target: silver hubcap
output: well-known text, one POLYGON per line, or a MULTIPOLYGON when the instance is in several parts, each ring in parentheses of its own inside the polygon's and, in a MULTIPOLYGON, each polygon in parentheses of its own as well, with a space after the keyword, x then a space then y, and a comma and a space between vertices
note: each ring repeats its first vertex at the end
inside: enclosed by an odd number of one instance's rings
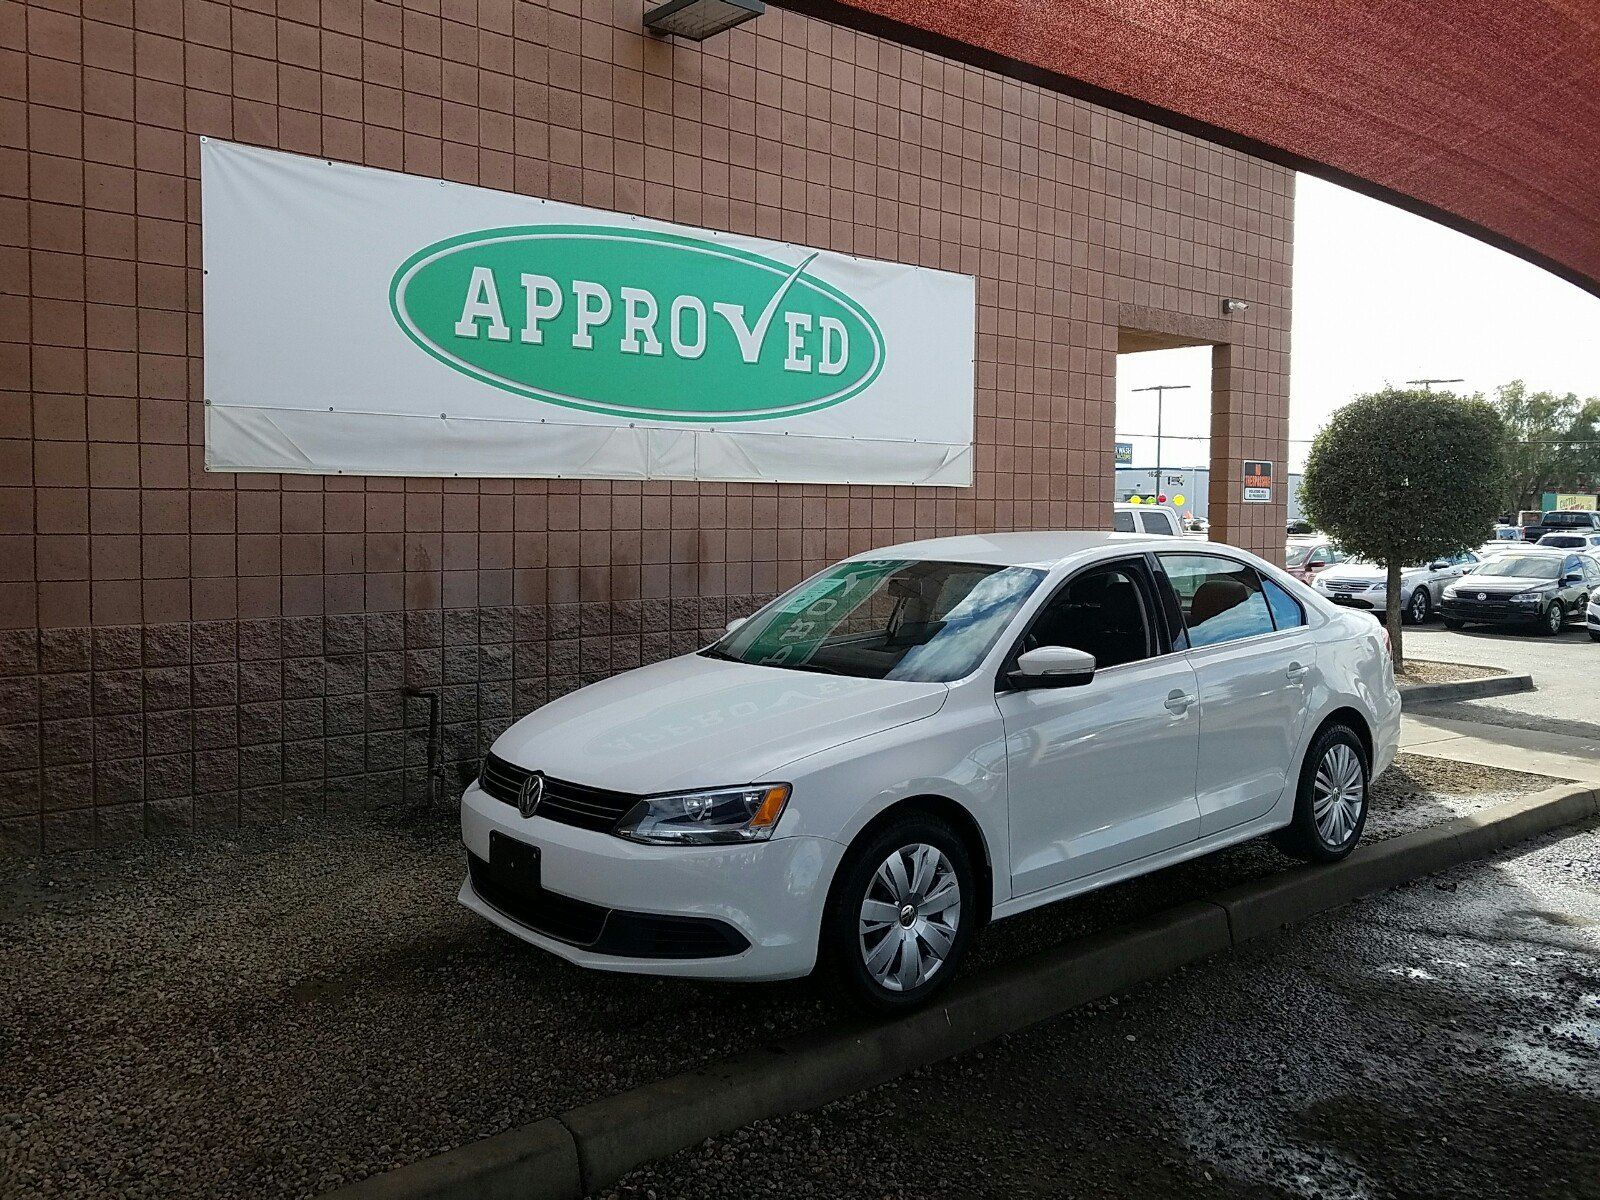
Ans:
POLYGON ((1349 745, 1339 744, 1330 748, 1323 757, 1314 781, 1314 815, 1318 833, 1329 847, 1341 846, 1351 835, 1359 818, 1364 799, 1364 775, 1359 757, 1349 745))
POLYGON ((894 850, 872 875, 859 915, 859 945, 867 969, 876 982, 891 991, 910 991, 928 980, 942 967, 952 947, 960 918, 961 898, 958 878, 948 857, 935 847, 920 843, 894 850))
POLYGON ((1412 615, 1414 622, 1419 623, 1425 619, 1428 609, 1428 601, 1425 593, 1419 591, 1415 596, 1412 603, 1412 615))

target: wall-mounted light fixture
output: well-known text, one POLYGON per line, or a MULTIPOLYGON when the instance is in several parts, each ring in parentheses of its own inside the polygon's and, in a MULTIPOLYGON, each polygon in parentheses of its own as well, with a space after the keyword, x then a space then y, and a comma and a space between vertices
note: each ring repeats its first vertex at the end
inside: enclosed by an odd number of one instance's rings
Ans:
POLYGON ((759 0, 669 0, 643 14, 645 27, 657 35, 671 35, 695 41, 704 40, 762 14, 766 6, 759 0))
POLYGON ((1222 311, 1224 315, 1230 315, 1247 310, 1250 306, 1248 302, 1237 298, 1225 298, 1222 302, 1222 311))

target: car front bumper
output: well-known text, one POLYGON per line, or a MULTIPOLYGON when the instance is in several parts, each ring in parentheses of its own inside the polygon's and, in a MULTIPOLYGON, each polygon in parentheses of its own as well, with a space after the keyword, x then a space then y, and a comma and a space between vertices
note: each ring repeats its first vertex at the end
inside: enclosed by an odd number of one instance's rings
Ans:
POLYGON ((1590 603, 1586 610, 1586 626, 1591 632, 1600 633, 1600 604, 1590 603))
POLYGON ((1464 602, 1457 599, 1445 599, 1442 604, 1441 612, 1444 618, 1476 623, 1495 624, 1533 624, 1541 618, 1544 610, 1544 604, 1531 605, 1513 604, 1506 602, 1464 602))
POLYGON ((778 837, 766 842, 714 847, 652 846, 536 817, 524 819, 512 806, 490 797, 473 784, 461 801, 462 840, 470 856, 488 861, 492 833, 538 848, 538 889, 563 907, 609 910, 614 916, 599 914, 600 936, 586 926, 576 932, 564 923, 546 922, 544 932, 516 918, 518 910, 480 883, 469 873, 457 897, 463 905, 521 939, 577 965, 600 970, 700 978, 756 980, 802 977, 813 969, 826 894, 845 847, 821 837, 778 837), (650 917, 684 919, 731 928, 746 945, 738 952, 691 958, 607 952, 618 946, 637 945, 638 939, 616 936, 619 925, 643 926, 650 917))
POLYGON ((1327 599, 1338 605, 1370 611, 1383 611, 1386 607, 1386 591, 1341 593, 1318 588, 1319 592, 1327 599))

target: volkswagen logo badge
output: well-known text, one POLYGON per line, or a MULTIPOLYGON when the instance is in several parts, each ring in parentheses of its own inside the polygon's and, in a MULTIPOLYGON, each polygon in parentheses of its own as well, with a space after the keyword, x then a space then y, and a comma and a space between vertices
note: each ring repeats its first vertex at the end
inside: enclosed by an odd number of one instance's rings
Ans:
POLYGON ((533 817, 543 799, 546 779, 541 772, 534 771, 524 781, 519 790, 517 806, 520 815, 524 818, 533 817))
POLYGON ((1487 594, 1484 592, 1479 592, 1477 595, 1477 599, 1480 601, 1485 601, 1487 598, 1487 594))

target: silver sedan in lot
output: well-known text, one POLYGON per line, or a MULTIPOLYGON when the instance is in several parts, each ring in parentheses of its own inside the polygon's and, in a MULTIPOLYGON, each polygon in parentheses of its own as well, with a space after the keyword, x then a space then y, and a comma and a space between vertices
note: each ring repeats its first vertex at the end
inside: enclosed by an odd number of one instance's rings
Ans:
MULTIPOLYGON (((1424 623, 1440 610, 1444 586, 1470 572, 1480 561, 1479 553, 1464 551, 1429 563, 1405 568, 1401 577, 1402 619, 1411 624, 1424 623)), ((1387 569, 1382 565, 1361 560, 1350 560, 1325 570, 1315 578, 1314 587, 1334 603, 1379 612, 1385 611, 1387 604, 1387 569)))

